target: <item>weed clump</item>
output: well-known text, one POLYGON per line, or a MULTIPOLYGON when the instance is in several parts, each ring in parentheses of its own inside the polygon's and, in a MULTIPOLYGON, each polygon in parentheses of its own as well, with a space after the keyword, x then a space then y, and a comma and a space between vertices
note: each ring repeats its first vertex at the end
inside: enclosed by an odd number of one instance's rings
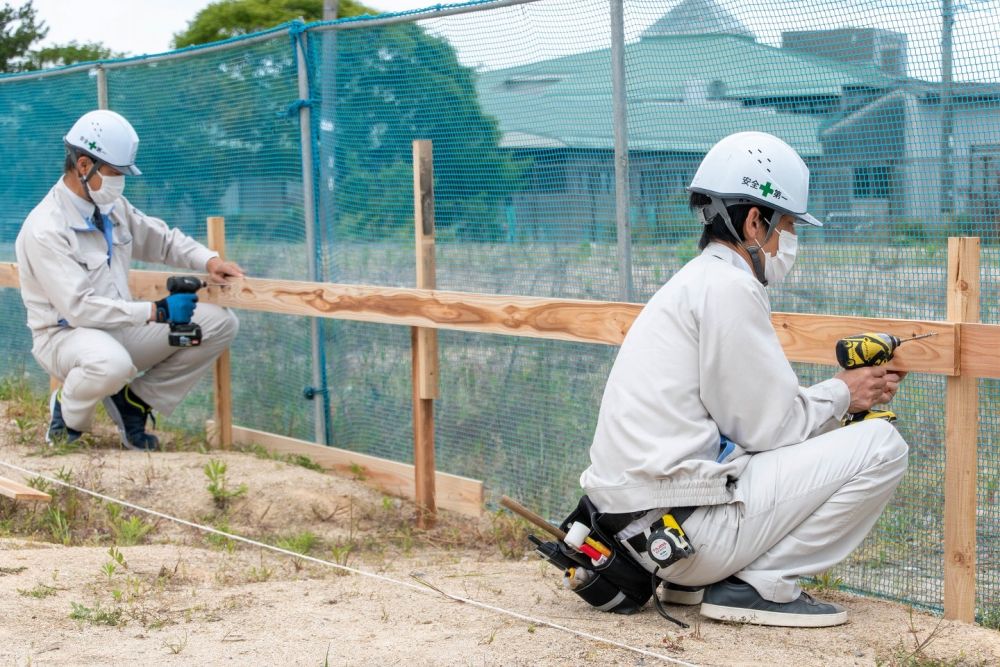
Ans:
POLYGON ((217 509, 221 511, 226 511, 233 500, 246 494, 248 490, 247 484, 241 484, 235 488, 229 488, 227 477, 227 464, 219 459, 210 459, 203 469, 204 473, 209 480, 207 488, 217 509))

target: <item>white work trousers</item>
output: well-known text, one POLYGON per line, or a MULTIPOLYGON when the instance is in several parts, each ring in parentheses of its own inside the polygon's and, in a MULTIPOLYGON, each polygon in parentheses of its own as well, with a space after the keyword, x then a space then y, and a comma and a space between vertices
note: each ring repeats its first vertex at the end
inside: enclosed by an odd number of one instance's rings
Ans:
POLYGON ((213 304, 197 304, 192 320, 202 328, 203 340, 199 346, 186 348, 171 347, 168 341, 169 325, 154 323, 111 330, 88 328, 66 328, 36 338, 32 353, 46 372, 62 381, 61 404, 63 419, 70 428, 82 431, 89 430, 97 404, 104 398, 114 394, 130 383, 132 392, 161 414, 170 415, 187 393, 212 365, 221 352, 227 348, 238 331, 238 320, 234 314, 213 304))
POLYGON ((664 579, 681 585, 700 586, 718 582, 732 575, 752 585, 763 598, 780 603, 792 601, 802 593, 797 581, 800 576, 819 574, 842 561, 861 543, 876 522, 901 479, 907 464, 907 444, 891 424, 883 420, 872 420, 840 428, 798 444, 752 455, 744 474, 735 482, 734 503, 698 508, 682 525, 695 547, 697 553, 659 572, 664 579))

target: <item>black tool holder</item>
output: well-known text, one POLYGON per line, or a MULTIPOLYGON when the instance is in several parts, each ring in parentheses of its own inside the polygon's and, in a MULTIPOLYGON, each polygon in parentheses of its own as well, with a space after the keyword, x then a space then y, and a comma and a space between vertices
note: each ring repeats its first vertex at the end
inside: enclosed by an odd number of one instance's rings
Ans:
POLYGON ((586 580, 580 585, 572 590, 590 605, 603 611, 621 614, 632 614, 642 608, 652 595, 649 573, 626 552, 613 535, 606 534, 600 527, 600 513, 587 496, 582 496, 576 509, 559 525, 564 532, 576 521, 591 527, 590 536, 604 545, 611 551, 611 555, 596 563, 582 553, 559 541, 543 542, 531 535, 538 554, 563 571, 573 568, 582 569, 588 573, 586 580))

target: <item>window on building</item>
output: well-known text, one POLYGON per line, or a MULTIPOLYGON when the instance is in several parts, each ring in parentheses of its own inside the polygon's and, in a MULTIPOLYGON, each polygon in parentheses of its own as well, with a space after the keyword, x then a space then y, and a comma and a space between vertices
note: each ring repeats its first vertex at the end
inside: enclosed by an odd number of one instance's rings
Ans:
POLYGON ((855 199, 889 199, 892 185, 893 169, 891 165, 869 165, 854 167, 853 184, 853 195, 855 199))
POLYGON ((535 154, 531 174, 532 190, 546 192, 565 192, 569 186, 567 157, 563 151, 542 151, 535 154))
POLYGON ((990 218, 1000 217, 1000 145, 970 146, 970 186, 969 191, 971 208, 974 213, 978 213, 990 218))

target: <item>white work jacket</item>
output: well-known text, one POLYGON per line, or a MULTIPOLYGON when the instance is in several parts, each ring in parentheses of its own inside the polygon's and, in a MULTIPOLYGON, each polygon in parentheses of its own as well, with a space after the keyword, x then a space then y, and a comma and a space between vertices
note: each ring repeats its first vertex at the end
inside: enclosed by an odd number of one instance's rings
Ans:
POLYGON ((723 504, 732 500, 731 481, 739 477, 751 453, 798 443, 839 425, 849 406, 850 394, 845 382, 833 379, 802 389, 772 327, 768 295, 743 258, 726 245, 713 243, 679 271, 652 297, 634 322, 621 347, 606 385, 590 454, 592 464, 581 475, 581 486, 602 511, 619 513, 661 508, 723 504), (725 436, 737 446, 720 462, 720 435, 725 436))
POLYGON ((170 229, 163 220, 145 215, 122 196, 105 217, 106 237, 93 223, 94 205, 73 193, 60 178, 25 220, 15 244, 22 298, 26 307, 29 327, 35 337, 67 326, 95 328, 112 330, 147 323, 151 312, 150 302, 133 302, 128 283, 128 273, 133 258, 203 272, 209 259, 219 255, 176 229, 170 229))

